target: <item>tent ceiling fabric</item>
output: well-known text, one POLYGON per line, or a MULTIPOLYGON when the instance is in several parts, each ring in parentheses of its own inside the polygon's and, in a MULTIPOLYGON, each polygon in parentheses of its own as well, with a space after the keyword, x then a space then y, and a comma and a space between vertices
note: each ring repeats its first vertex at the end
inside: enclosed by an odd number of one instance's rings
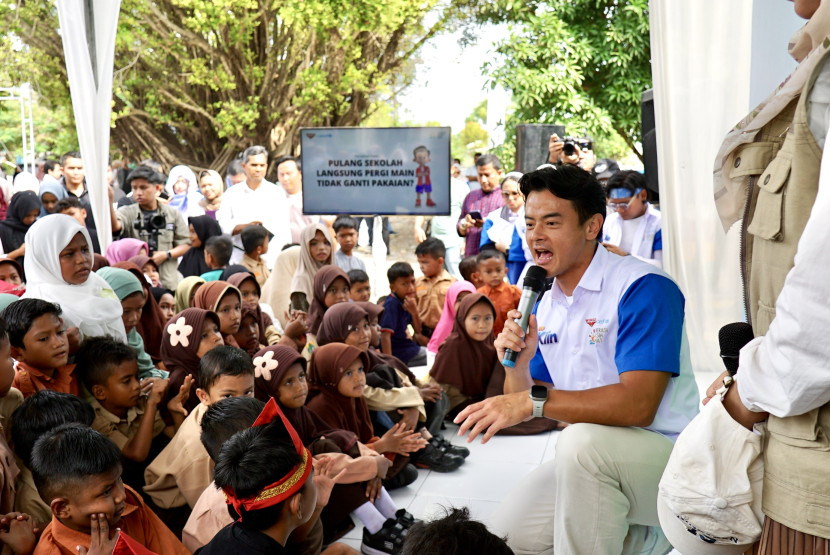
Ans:
POLYGON ((686 298, 686 323, 694 368, 700 384, 725 370, 719 358, 717 332, 722 325, 743 319, 738 259, 737 226, 725 235, 716 212, 713 197, 713 169, 716 153, 727 132, 749 111, 752 0, 697 0, 691 1, 653 0, 650 5, 651 44, 661 201, 665 269, 678 283, 686 298))
POLYGON ((87 187, 99 240, 102 250, 111 242, 110 204, 107 190, 106 171, 109 153, 110 126, 115 39, 121 0, 56 0, 62 41, 80 150, 84 161, 87 187))

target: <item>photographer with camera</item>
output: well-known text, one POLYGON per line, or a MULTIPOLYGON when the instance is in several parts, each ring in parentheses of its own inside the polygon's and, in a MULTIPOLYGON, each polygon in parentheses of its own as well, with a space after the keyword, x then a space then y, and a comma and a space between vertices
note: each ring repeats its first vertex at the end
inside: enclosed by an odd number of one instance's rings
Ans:
POLYGON ((159 268, 160 278, 164 287, 173 290, 178 283, 177 260, 189 250, 189 228, 180 212, 176 209, 158 202, 157 198, 164 186, 164 176, 147 166, 139 166, 129 174, 126 184, 132 189, 134 204, 120 207, 117 211, 111 209, 112 226, 114 238, 135 238, 146 242, 150 248, 149 255, 159 268))
POLYGON ((549 155, 548 162, 555 165, 561 165, 565 164, 577 166, 585 170, 590 172, 596 162, 596 157, 593 150, 593 141, 589 138, 579 138, 567 136, 563 139, 560 139, 557 134, 552 134, 549 141, 548 151, 549 155))

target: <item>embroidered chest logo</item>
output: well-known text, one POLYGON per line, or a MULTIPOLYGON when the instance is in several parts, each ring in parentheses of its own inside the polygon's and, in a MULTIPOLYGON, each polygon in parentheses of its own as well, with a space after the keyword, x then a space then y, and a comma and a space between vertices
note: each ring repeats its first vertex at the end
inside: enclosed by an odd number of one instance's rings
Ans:
POLYGON ((540 344, 546 345, 556 343, 558 343, 558 339, 557 334, 549 331, 540 331, 538 340, 540 344))
POLYGON ((585 320, 586 324, 591 328, 588 337, 590 345, 601 344, 603 341, 605 336, 609 329, 608 326, 610 319, 606 318, 604 319, 590 318, 585 320))

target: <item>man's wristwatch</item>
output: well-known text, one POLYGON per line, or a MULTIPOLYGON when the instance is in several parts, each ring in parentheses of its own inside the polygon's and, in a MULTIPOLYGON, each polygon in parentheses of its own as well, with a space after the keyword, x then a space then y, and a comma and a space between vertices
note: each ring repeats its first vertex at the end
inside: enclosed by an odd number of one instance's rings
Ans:
POLYGON ((549 391, 547 387, 539 385, 533 385, 530 390, 529 396, 533 403, 532 417, 536 418, 544 416, 544 406, 548 398, 549 391))

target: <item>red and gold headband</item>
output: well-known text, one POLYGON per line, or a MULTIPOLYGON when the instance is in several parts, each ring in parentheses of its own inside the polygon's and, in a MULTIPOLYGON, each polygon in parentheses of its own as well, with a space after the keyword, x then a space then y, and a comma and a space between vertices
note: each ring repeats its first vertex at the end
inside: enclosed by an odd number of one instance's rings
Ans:
POLYGON ((309 451, 303 444, 299 436, 272 396, 254 423, 252 427, 269 424, 278 416, 282 421, 291 438, 295 449, 302 458, 301 462, 296 465, 283 477, 253 496, 245 498, 239 498, 227 487, 223 489, 228 504, 233 506, 237 513, 241 515, 242 507, 247 511, 269 508, 289 498, 300 490, 309 477, 312 467, 312 457, 309 451))

